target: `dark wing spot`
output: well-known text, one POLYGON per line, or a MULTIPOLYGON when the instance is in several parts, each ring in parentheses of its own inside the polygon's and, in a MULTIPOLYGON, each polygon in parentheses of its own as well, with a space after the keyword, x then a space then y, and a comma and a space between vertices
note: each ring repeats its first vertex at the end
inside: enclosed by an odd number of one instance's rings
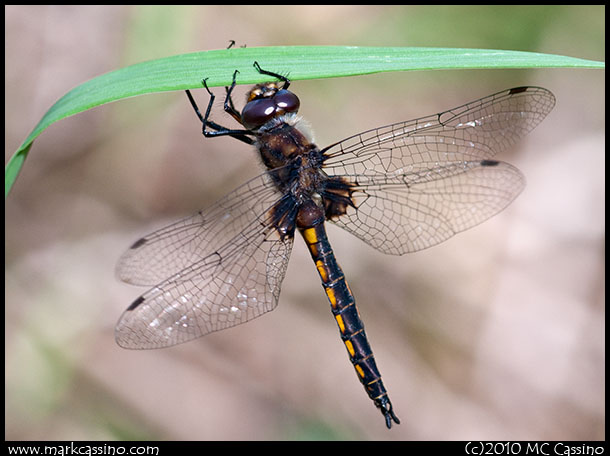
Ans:
POLYGON ((486 166, 490 167, 497 166, 499 163, 499 161, 493 160, 483 160, 480 162, 481 166, 486 166))
POLYGON ((524 87, 518 87, 510 89, 509 93, 510 95, 520 93, 527 91, 528 87, 522 86, 524 87))
POLYGON ((147 242, 146 239, 147 238, 141 238, 135 242, 130 248, 131 249, 136 249, 140 247, 147 242))
POLYGON ((127 309, 127 311, 131 311, 138 307, 144 300, 144 298, 145 297, 141 296, 135 300, 127 309))
POLYGON ((269 224, 275 228, 282 241, 286 239, 292 239, 295 231, 297 210, 298 206, 293 196, 289 193, 288 193, 281 199, 269 210, 267 215, 268 219, 264 225, 269 224))
POLYGON ((326 219, 329 220, 344 215, 347 211, 348 206, 356 208, 355 203, 352 196, 355 191, 356 184, 349 181, 341 177, 333 177, 326 180, 324 189, 321 193, 324 202, 326 219))

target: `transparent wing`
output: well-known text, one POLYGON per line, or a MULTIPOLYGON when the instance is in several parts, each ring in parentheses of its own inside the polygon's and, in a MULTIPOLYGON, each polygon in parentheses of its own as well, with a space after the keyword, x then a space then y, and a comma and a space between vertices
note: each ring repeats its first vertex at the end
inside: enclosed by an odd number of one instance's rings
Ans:
POLYGON ((348 181, 359 182, 353 188, 352 197, 356 207, 348 207, 346 214, 332 221, 384 253, 399 255, 420 250, 440 243, 456 234, 480 223, 504 209, 523 189, 525 181, 519 170, 507 163, 495 161, 449 163, 425 171, 393 175, 341 176, 348 181))
POLYGON ((239 187, 208 208, 171 224, 136 241, 120 258, 116 267, 116 275, 124 282, 136 285, 153 285, 208 257, 220 247, 230 241, 239 233, 253 223, 257 223, 262 214, 278 200, 279 194, 275 188, 268 173, 264 173, 239 187))
POLYGON ((433 169, 440 164, 488 159, 513 145, 538 125, 553 108, 556 100, 550 91, 537 87, 520 87, 503 91, 453 109, 429 116, 376 128, 347 138, 324 149, 324 169, 331 175, 345 175, 414 172, 433 169))
POLYGON ((211 208, 163 229, 138 241, 121 259, 117 268, 120 277, 128 281, 149 279, 165 273, 164 279, 133 302, 120 318, 115 331, 117 343, 124 348, 159 348, 185 342, 209 333, 244 323, 277 307, 281 284, 284 277, 293 241, 292 235, 280 235, 273 222, 273 208, 283 200, 274 188, 269 175, 264 174, 237 189, 211 208))
POLYGON ((523 190, 524 178, 517 169, 505 163, 490 160, 495 154, 508 148, 538 125, 553 108, 555 101, 553 94, 546 89, 535 87, 521 87, 504 91, 438 114, 374 129, 355 135, 324 149, 325 158, 323 169, 330 175, 345 181, 351 186, 355 208, 349 207, 346 215, 331 220, 384 253, 402 254, 427 248, 483 221, 505 208, 523 190))

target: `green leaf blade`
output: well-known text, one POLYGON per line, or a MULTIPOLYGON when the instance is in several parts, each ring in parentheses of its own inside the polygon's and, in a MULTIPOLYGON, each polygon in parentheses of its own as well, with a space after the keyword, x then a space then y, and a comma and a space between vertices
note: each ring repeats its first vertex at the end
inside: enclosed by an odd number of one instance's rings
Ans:
POLYGON ((38 124, 5 166, 5 198, 11 189, 35 138, 54 122, 100 105, 126 98, 149 93, 200 88, 202 78, 206 77, 209 87, 230 85, 235 70, 239 71, 237 82, 241 84, 253 84, 266 81, 268 77, 260 74, 253 68, 253 62, 258 61, 262 67, 283 74, 288 74, 292 80, 353 76, 381 72, 456 69, 560 68, 605 68, 605 63, 557 55, 512 51, 478 49, 378 47, 309 46, 276 46, 278 47, 237 48, 190 53, 140 63, 101 75, 78 86, 59 99, 45 114, 38 124))

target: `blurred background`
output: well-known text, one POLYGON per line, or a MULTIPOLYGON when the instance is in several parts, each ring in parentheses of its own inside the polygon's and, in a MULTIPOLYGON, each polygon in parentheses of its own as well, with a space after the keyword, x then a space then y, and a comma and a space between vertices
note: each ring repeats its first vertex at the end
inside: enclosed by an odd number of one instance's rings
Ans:
MULTIPOLYGON (((6 202, 5 439, 12 440, 142 439, 185 440, 351 439, 424 440, 605 439, 605 172, 605 71, 577 69, 405 72, 292 83, 301 100, 301 114, 311 123, 320 147, 365 129, 438 112, 509 87, 538 84, 554 91, 558 103, 547 119, 516 148, 499 156, 524 171, 529 186, 505 212, 437 247, 402 257, 385 256, 332 225, 328 235, 355 295, 384 381, 402 424, 388 431, 352 369, 314 267, 303 243, 296 241, 277 310, 260 319, 170 349, 127 352, 115 345, 113 328, 121 313, 144 290, 118 282, 113 267, 121 254, 136 238, 210 204, 261 170, 255 152, 232 138, 205 139, 184 93, 174 92, 137 97, 99 107, 54 124, 35 141, 24 167, 6 202)), ((56 100, 72 88, 93 77, 141 61, 195 51, 226 48, 230 39, 249 47, 279 45, 430 46, 505 49, 551 53, 597 60, 605 59, 605 8, 601 6, 209 6, 205 7, 41 6, 6 6, 5 162, 56 100)), ((221 111, 222 88, 213 119, 228 126, 232 120, 221 111)), ((194 93, 203 107, 208 96, 201 90, 194 93)))

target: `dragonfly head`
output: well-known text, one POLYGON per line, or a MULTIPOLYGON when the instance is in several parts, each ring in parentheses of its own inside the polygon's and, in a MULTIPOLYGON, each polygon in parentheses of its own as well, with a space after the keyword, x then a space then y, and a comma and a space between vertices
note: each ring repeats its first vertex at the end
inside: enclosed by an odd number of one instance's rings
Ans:
POLYGON ((247 102, 241 113, 241 120, 244 127, 248 129, 256 129, 273 119, 285 114, 298 112, 300 105, 299 98, 293 93, 286 89, 280 88, 276 82, 266 82, 268 83, 258 84, 249 91, 247 97, 247 102))

